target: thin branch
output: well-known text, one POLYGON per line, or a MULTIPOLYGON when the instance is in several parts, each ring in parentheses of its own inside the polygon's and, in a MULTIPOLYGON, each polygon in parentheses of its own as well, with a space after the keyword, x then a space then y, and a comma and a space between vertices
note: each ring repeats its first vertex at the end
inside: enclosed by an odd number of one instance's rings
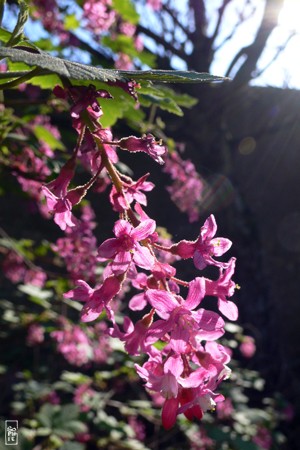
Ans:
POLYGON ((240 18, 241 20, 237 22, 236 23, 232 30, 217 47, 214 48, 215 53, 216 52, 228 41, 234 36, 238 28, 241 26, 253 16, 256 10, 254 7, 250 13, 249 13, 247 17, 245 16, 241 16, 240 18))
POLYGON ((228 5, 232 0, 224 0, 222 4, 218 10, 218 18, 216 26, 211 38, 213 42, 215 40, 219 32, 223 17, 225 10, 228 5))
POLYGON ((185 60, 186 56, 185 52, 179 49, 177 49, 170 43, 166 41, 165 41, 164 37, 159 36, 150 30, 141 25, 138 25, 137 30, 138 32, 142 33, 151 38, 158 44, 162 45, 163 46, 165 50, 169 51, 173 54, 176 55, 185 60))
POLYGON ((263 17, 255 38, 252 44, 240 50, 234 59, 234 64, 230 63, 230 72, 234 66, 242 56, 246 57, 245 61, 241 65, 236 74, 234 80, 235 86, 245 84, 253 78, 253 72, 255 71, 257 63, 266 45, 267 40, 278 23, 278 16, 283 6, 284 0, 266 0, 263 17))
POLYGON ((165 5, 163 8, 163 10, 167 12, 171 17, 173 21, 181 30, 187 37, 189 37, 191 33, 190 32, 187 28, 183 26, 183 25, 178 19, 177 15, 175 15, 175 11, 170 8, 169 7, 165 5))
POLYGON ((277 47, 277 50, 274 56, 270 62, 269 60, 269 63, 265 65, 265 67, 260 70, 255 71, 254 78, 256 78, 262 75, 262 73, 266 71, 277 59, 279 56, 285 49, 289 42, 295 35, 300 34, 295 31, 293 31, 288 37, 285 42, 285 43, 277 47))

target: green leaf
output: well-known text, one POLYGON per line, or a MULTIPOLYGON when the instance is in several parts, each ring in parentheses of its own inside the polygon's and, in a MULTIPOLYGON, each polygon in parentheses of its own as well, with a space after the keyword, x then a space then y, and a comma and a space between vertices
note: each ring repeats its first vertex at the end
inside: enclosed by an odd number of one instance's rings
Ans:
POLYGON ((66 30, 73 30, 79 27, 80 26, 80 22, 77 18, 75 14, 70 14, 72 15, 67 15, 64 20, 64 26, 66 30))
POLYGON ((58 149, 59 150, 65 150, 65 146, 64 145, 61 141, 54 137, 52 133, 44 127, 40 125, 38 125, 33 128, 34 133, 38 140, 44 141, 47 145, 48 144, 51 149, 54 150, 58 149))
POLYGON ((162 83, 199 83, 229 80, 227 78, 215 76, 205 73, 200 73, 189 71, 156 70, 140 71, 125 71, 110 69, 102 69, 79 63, 72 62, 68 60, 64 60, 50 55, 44 52, 34 53, 33 52, 14 48, 6 48, 2 47, 0 50, 0 57, 6 57, 14 61, 21 61, 31 66, 36 66, 42 69, 41 74, 46 75, 50 73, 54 73, 72 80, 105 81, 103 82, 127 81, 131 79, 138 81, 142 80, 162 83))
POLYGON ((85 445, 77 442, 67 441, 68 442, 64 442, 64 443, 60 448, 60 450, 84 450, 86 448, 85 445))
POLYGON ((2 28, 0 28, 0 41, 5 42, 3 43, 7 43, 11 37, 11 32, 8 31, 2 28))
POLYGON ((134 24, 138 23, 139 19, 139 15, 136 10, 134 4, 129 0, 113 0, 112 5, 113 9, 121 15, 123 19, 133 24, 134 24))
POLYGON ((140 102, 143 106, 147 106, 156 105, 160 107, 162 109, 179 116, 183 116, 183 112, 173 99, 169 98, 160 98, 155 96, 145 95, 140 95, 139 98, 140 102))
POLYGON ((64 444, 59 448, 62 450, 83 450, 87 447, 85 445, 77 442, 66 441, 68 442, 64 442, 64 444))
POLYGON ((61 407, 61 415, 64 422, 68 422, 77 418, 79 414, 79 409, 78 405, 74 404, 67 404, 61 407))
MULTIPOLYGON (((124 117, 125 113, 128 113, 129 116, 131 112, 134 112, 135 102, 133 98, 129 95, 122 89, 114 86, 109 87, 109 93, 113 96, 113 99, 101 99, 101 107, 103 111, 103 114, 100 119, 101 124, 104 128, 113 126, 117 121, 119 119, 124 117)), ((107 88, 107 86, 103 85, 103 88, 107 88)))
POLYGON ((6 45, 8 46, 12 46, 18 44, 23 37, 23 33, 25 24, 27 21, 29 14, 29 9, 27 4, 26 1, 22 0, 18 0, 19 6, 20 6, 20 10, 18 16, 17 22, 10 38, 6 45))
POLYGON ((41 407, 40 411, 36 414, 36 418, 42 425, 48 429, 52 427, 52 423, 53 417, 58 412, 60 408, 56 405, 52 405, 48 403, 46 403, 41 407))
POLYGON ((136 58, 139 59, 142 63, 147 65, 151 67, 155 66, 156 55, 146 51, 141 52, 137 51, 132 37, 121 34, 113 38, 109 36, 104 36, 102 39, 102 44, 108 47, 115 53, 120 52, 129 55, 132 59, 136 58))

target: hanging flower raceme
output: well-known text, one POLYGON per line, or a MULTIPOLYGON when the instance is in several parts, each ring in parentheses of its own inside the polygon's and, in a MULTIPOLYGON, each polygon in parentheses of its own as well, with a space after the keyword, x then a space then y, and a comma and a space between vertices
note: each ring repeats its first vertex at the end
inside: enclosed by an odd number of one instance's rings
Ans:
MULTIPOLYGON (((230 352, 216 341, 224 334, 224 321, 220 314, 203 307, 204 297, 217 297, 219 312, 231 320, 237 319, 238 311, 236 305, 229 299, 233 296, 236 286, 232 279, 235 267, 235 257, 226 262, 215 259, 224 255, 232 244, 228 239, 215 237, 217 226, 213 214, 206 220, 196 241, 183 240, 168 246, 162 245, 158 235, 156 223, 141 207, 147 206, 146 193, 152 190, 155 185, 148 180, 149 173, 136 180, 118 171, 115 165, 119 160, 114 148, 145 153, 162 165, 167 150, 161 141, 157 142, 151 133, 140 138, 133 136, 114 141, 111 129, 104 129, 97 120, 102 116, 101 98, 111 98, 107 91, 98 91, 92 86, 81 88, 56 89, 56 95, 72 100, 71 114, 78 136, 77 145, 72 156, 62 169, 57 179, 42 188, 46 197, 48 209, 53 212, 55 222, 63 229, 80 226, 80 221, 72 216, 71 207, 78 203, 103 170, 111 182, 110 200, 113 210, 120 215, 113 228, 114 237, 107 239, 99 246, 96 260, 106 264, 101 276, 103 280, 93 288, 81 277, 75 281, 75 287, 64 294, 64 298, 84 302, 80 320, 87 322, 95 321, 104 311, 112 324, 109 335, 122 341, 127 352, 135 356, 144 355, 147 359, 143 365, 135 364, 137 374, 144 380, 146 388, 151 394, 162 397, 162 423, 167 430, 173 426, 178 415, 182 413, 190 420, 194 418, 201 419, 205 411, 213 409, 224 397, 215 392, 220 382, 229 376, 230 370, 227 365, 230 359, 230 352), (177 260, 192 258, 196 269, 202 271, 207 265, 215 265, 219 271, 219 279, 213 280, 198 275, 190 282, 178 278, 173 262, 177 260), (131 317, 125 316, 121 326, 115 310, 115 300, 126 286, 131 286, 139 291, 127 302, 131 311, 145 311, 143 317, 134 322, 131 317), (93 176, 87 184, 73 189, 69 189, 74 173, 77 155, 93 176), (187 288, 187 295, 180 292, 187 288)), ((134 89, 135 83, 130 87, 128 81, 126 89, 134 89)))

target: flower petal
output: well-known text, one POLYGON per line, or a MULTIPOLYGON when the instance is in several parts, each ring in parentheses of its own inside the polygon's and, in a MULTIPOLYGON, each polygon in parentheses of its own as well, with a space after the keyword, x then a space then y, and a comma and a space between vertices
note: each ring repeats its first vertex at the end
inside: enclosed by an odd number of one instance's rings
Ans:
POLYGON ((98 299, 102 301, 103 303, 107 303, 120 291, 121 285, 120 281, 116 278, 116 277, 112 276, 110 277, 105 279, 102 286, 97 290, 94 292, 93 299, 98 299))
POLYGON ((89 322, 94 320, 98 318, 101 313, 103 309, 104 305, 103 302, 99 303, 99 301, 92 300, 88 302, 87 302, 82 309, 81 314, 81 320, 84 322, 89 322))
POLYGON ((178 406, 179 402, 177 398, 171 398, 166 400, 163 406, 162 411, 162 424, 165 429, 168 430, 173 427, 176 421, 178 406))
POLYGON ((217 257, 221 256, 225 253, 230 249, 232 245, 232 241, 228 240, 230 239, 222 238, 213 238, 210 243, 212 247, 214 256, 218 256, 217 257))
POLYGON ((130 301, 129 302, 129 307, 131 310, 138 311, 144 309, 145 305, 146 307, 147 301, 145 295, 145 293, 143 292, 132 297, 130 301))
POLYGON ((135 251, 133 256, 133 260, 135 264, 142 268, 150 270, 153 268, 155 262, 155 258, 154 257, 150 252, 150 250, 146 247, 142 246, 138 243, 136 243, 135 246, 135 251))
POLYGON ((197 278, 190 282, 189 285, 189 289, 187 297, 184 305, 186 309, 192 310, 196 308, 201 302, 205 295, 205 281, 203 277, 197 277, 197 278))
POLYGON ((161 318, 165 319, 169 318, 170 313, 179 305, 174 296, 169 292, 157 289, 150 289, 144 293, 151 306, 155 308, 157 313, 161 318))
POLYGON ((117 252, 120 246, 119 241, 119 240, 115 238, 111 238, 106 240, 99 246, 98 251, 99 256, 108 259, 112 259, 117 252))
POLYGON ((117 221, 114 226, 113 231, 116 237, 119 237, 124 235, 131 234, 132 230, 133 230, 133 226, 128 222, 125 220, 121 219, 117 221))
POLYGON ((132 231, 131 236, 137 241, 143 240, 154 232, 156 227, 156 223, 155 221, 151 219, 147 219, 142 222, 132 231))
POLYGON ((238 316, 238 309, 236 305, 236 304, 231 301, 228 301, 219 297, 218 300, 218 307, 221 313, 226 317, 231 320, 237 320, 238 316))
POLYGON ((132 254, 128 251, 120 251, 115 257, 113 262, 111 264, 112 271, 117 275, 122 274, 126 272, 130 264, 132 259, 132 254))

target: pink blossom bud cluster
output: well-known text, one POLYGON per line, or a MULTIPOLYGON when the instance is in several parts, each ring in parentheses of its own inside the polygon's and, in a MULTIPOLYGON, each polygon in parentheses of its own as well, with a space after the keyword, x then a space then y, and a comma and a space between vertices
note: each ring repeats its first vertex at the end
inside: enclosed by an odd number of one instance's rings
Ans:
POLYGON ((61 317, 59 321, 60 323, 60 329, 49 333, 56 343, 58 352, 61 353, 68 363, 79 367, 85 365, 92 363, 100 363, 106 361, 108 355, 111 351, 109 344, 109 336, 107 330, 107 326, 105 322, 99 323, 94 326, 89 326, 84 330, 79 326, 75 326, 69 323, 65 318, 61 317))
POLYGON ((187 213, 191 223, 199 220, 199 207, 203 196, 203 192, 205 185, 205 183, 197 172, 193 163, 189 160, 183 160, 177 152, 168 153, 168 156, 165 161, 164 172, 168 173, 173 181, 173 184, 166 188, 169 193, 173 202, 176 204, 180 211, 187 213))
POLYGON ((77 219, 76 218, 74 227, 67 227, 65 231, 66 236, 58 239, 52 248, 64 261, 71 280, 74 281, 83 276, 88 282, 95 283, 96 279, 96 272, 98 263, 97 244, 97 240, 93 233, 93 230, 96 225, 94 221, 95 215, 93 210, 88 204, 82 207, 81 220, 77 219))
POLYGON ((28 266, 26 262, 23 257, 14 251, 8 251, 5 256, 2 263, 2 269, 5 276, 13 283, 19 283, 30 284, 39 287, 43 287, 46 281, 47 277, 46 273, 39 267, 32 265, 28 266))
POLYGON ((26 339, 27 345, 32 346, 42 343, 44 340, 44 329, 41 325, 37 324, 31 324, 28 329, 27 339, 26 337, 26 339))
POLYGON ((162 6, 163 6, 162 1, 163 0, 146 0, 146 4, 150 7, 155 11, 157 11, 161 10, 162 6))
POLYGON ((49 32, 58 35, 62 43, 71 45, 75 43, 75 39, 66 29, 64 25, 63 18, 61 17, 58 4, 56 0, 33 0, 33 4, 35 8, 33 12, 33 17, 36 19, 41 20, 44 28, 49 32))
MULTIPOLYGON (((81 201, 101 173, 106 172, 112 183, 109 197, 112 208, 118 215, 112 231, 113 236, 101 243, 97 250, 98 261, 105 264, 101 281, 92 288, 90 279, 83 271, 75 282, 76 287, 64 294, 65 298, 84 302, 80 317, 83 322, 95 321, 104 311, 111 322, 110 335, 122 341, 125 349, 130 355, 137 356, 143 355, 146 359, 143 365, 135 364, 136 372, 145 383, 146 389, 154 396, 161 397, 163 426, 168 429, 174 425, 178 414, 183 413, 190 421, 194 418, 201 419, 205 411, 213 409, 217 403, 224 400, 223 396, 216 392, 221 381, 229 377, 230 371, 228 367, 231 352, 216 341, 224 334, 224 320, 220 314, 231 320, 236 320, 238 315, 237 306, 230 299, 234 293, 236 285, 232 279, 235 267, 235 257, 225 262, 219 259, 229 250, 231 243, 228 239, 216 237, 217 226, 213 214, 208 218, 194 241, 184 240, 166 245, 161 244, 156 223, 144 210, 147 205, 146 193, 155 188, 146 174, 137 180, 121 173, 114 165, 118 160, 115 148, 131 152, 144 152, 162 165, 166 156, 166 147, 149 133, 141 137, 131 136, 114 141, 111 130, 103 129, 98 120, 102 115, 101 98, 111 98, 110 93, 90 87, 55 88, 56 95, 72 101, 71 114, 78 137, 76 148, 56 179, 42 187, 48 209, 54 216, 54 221, 74 239, 78 236, 78 219, 73 215, 72 207, 81 201), (192 281, 184 281, 177 277, 177 270, 172 264, 174 259, 193 260, 196 271, 202 271, 207 265, 215 266, 219 274, 217 278, 212 280, 197 273, 192 281), (144 315, 135 321, 125 314, 121 327, 113 299, 119 298, 119 305, 126 301, 120 294, 129 284, 139 292, 129 300, 128 307, 134 317, 136 311, 143 311, 144 315), (85 185, 71 188, 78 158, 88 154, 84 161, 93 175, 85 185), (219 312, 204 308, 202 301, 208 296, 214 309, 216 305, 214 299, 216 297, 219 312), (164 253, 170 258, 160 258, 164 253)), ((57 342, 59 351, 73 364, 85 364, 95 357, 89 338, 78 326, 73 329, 65 327, 62 331, 53 332, 52 336, 57 342)), ((55 248, 69 258, 70 249, 65 249, 64 244, 68 241, 61 241, 55 248)), ((85 252, 84 248, 79 251, 80 256, 85 252)), ((90 233, 91 227, 83 233, 90 233)))
POLYGON ((117 16, 116 12, 112 8, 112 0, 85 0, 83 7, 83 16, 86 20, 86 27, 94 33, 98 35, 108 30, 115 23, 117 16))

